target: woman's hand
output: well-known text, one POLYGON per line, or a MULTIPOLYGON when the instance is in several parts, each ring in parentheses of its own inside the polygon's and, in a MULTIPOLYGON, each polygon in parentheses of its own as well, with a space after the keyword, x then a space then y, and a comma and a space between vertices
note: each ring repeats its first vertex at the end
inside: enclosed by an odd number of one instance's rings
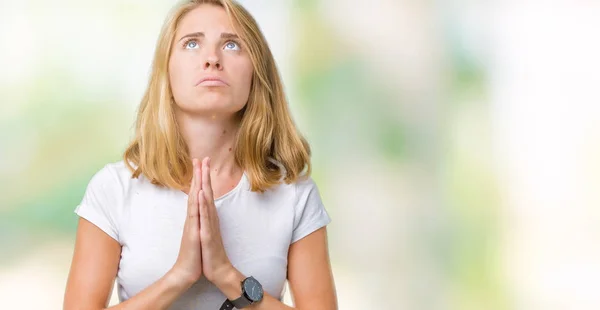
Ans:
POLYGON ((198 199, 202 181, 202 176, 200 164, 198 159, 193 159, 193 173, 191 185, 188 194, 188 199, 187 216, 184 225, 180 248, 177 260, 171 271, 176 274, 178 278, 186 285, 191 285, 197 281, 202 274, 202 253, 200 231, 201 230, 200 223, 199 203, 198 199))
POLYGON ((210 158, 206 157, 202 162, 202 188, 198 194, 199 207, 200 213, 200 234, 203 259, 202 260, 202 268, 207 279, 215 284, 220 281, 224 280, 231 272, 233 267, 225 252, 222 240, 218 215, 214 202, 213 193, 210 176, 210 158))

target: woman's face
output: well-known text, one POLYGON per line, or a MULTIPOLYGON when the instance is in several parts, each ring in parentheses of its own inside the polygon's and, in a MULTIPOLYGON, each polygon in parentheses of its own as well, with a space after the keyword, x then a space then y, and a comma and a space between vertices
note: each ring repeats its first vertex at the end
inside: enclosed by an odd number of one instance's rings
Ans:
POLYGON ((242 42, 237 36, 227 14, 223 8, 214 5, 204 4, 192 10, 181 20, 173 42, 172 51, 169 61, 169 75, 172 93, 176 104, 182 112, 227 117, 242 109, 248 100, 253 72, 253 67, 249 56, 242 46, 242 42))

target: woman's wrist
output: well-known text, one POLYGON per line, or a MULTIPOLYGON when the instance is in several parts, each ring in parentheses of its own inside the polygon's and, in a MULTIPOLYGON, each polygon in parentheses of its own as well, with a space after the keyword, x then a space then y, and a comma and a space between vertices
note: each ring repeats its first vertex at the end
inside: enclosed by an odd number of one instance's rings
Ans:
POLYGON ((233 300, 239 298, 242 293, 241 285, 242 281, 247 277, 239 271, 233 266, 229 264, 229 267, 221 271, 222 272, 218 275, 213 283, 229 300, 233 300))
POLYGON ((185 291, 191 287, 195 283, 192 279, 179 269, 173 266, 165 275, 165 280, 169 286, 179 291, 185 291))

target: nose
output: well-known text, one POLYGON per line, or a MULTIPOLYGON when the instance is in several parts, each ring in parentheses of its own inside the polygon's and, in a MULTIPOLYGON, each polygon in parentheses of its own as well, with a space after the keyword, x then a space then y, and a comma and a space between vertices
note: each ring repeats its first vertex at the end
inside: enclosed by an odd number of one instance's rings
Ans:
POLYGON ((212 54, 206 58, 206 60, 204 64, 204 68, 205 70, 210 68, 212 67, 218 70, 222 70, 222 66, 218 56, 216 54, 212 54))

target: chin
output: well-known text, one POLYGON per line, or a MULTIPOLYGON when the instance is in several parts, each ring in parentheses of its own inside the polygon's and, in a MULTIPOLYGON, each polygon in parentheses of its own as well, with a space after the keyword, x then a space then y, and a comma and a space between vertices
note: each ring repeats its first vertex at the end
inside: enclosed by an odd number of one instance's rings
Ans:
POLYGON ((233 115, 238 112, 244 108, 245 104, 237 104, 230 101, 232 100, 223 100, 223 98, 216 100, 217 98, 204 98, 188 104, 184 106, 180 106, 181 110, 193 114, 200 114, 219 115, 224 116, 229 115, 233 115))

